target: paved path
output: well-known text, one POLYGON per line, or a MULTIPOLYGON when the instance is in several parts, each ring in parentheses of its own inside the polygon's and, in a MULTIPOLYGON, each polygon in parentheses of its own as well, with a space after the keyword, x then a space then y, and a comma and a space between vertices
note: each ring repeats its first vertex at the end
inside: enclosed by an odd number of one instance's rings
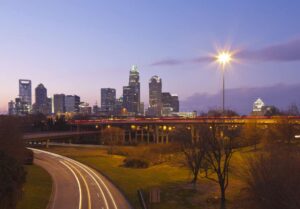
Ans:
POLYGON ((130 205, 119 190, 103 176, 96 171, 83 164, 69 158, 60 155, 36 149, 31 149, 34 151, 35 159, 35 163, 48 171, 53 178, 54 190, 49 205, 49 209, 131 209, 130 205))

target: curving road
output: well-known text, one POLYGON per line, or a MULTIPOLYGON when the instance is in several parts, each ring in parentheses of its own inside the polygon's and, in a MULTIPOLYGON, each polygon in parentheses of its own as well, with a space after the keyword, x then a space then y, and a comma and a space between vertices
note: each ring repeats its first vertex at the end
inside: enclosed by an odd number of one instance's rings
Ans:
POLYGON ((117 188, 103 176, 96 171, 83 164, 69 158, 63 156, 37 149, 31 149, 34 151, 35 159, 35 163, 48 171, 52 177, 54 187, 52 196, 50 200, 48 209, 130 209, 132 208, 128 202, 117 188))

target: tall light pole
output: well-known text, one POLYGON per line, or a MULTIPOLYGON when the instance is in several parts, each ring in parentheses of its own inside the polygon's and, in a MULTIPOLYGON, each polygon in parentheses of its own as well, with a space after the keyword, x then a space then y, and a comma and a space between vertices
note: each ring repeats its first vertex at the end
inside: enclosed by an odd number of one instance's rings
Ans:
POLYGON ((228 51, 222 51, 221 53, 220 51, 216 57, 216 60, 219 64, 221 68, 222 72, 222 112, 224 115, 225 111, 225 69, 226 65, 230 63, 232 60, 232 54, 228 51))

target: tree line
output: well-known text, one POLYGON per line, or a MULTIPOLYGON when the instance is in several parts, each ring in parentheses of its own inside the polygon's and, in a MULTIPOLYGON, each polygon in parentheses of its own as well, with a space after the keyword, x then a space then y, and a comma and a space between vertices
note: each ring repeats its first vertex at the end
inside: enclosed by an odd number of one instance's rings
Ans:
POLYGON ((189 128, 184 127, 178 128, 173 135, 175 142, 179 144, 184 155, 186 164, 193 176, 191 183, 196 184, 200 176, 210 180, 218 184, 220 193, 220 209, 226 209, 226 193, 229 183, 229 177, 231 169, 231 160, 234 153, 240 149, 253 146, 253 154, 246 167, 247 179, 247 184, 258 209, 293 209, 300 208, 300 203, 299 199, 300 191, 300 179, 297 174, 300 170, 300 154, 299 143, 295 137, 300 130, 298 126, 291 123, 288 118, 285 119, 279 119, 276 123, 267 125, 258 124, 255 120, 252 123, 241 125, 204 124, 196 126, 198 134, 192 138, 189 128))
POLYGON ((26 172, 23 166, 25 162, 28 163, 27 159, 32 153, 25 148, 22 138, 22 134, 20 121, 15 118, 7 116, 0 116, 0 209, 14 209, 22 195, 22 188, 24 183, 26 179, 26 172))

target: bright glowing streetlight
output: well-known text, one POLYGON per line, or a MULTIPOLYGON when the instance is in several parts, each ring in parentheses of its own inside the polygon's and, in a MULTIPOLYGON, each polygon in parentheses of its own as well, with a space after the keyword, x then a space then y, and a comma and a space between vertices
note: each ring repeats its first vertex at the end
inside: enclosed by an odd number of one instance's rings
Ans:
POLYGON ((216 62, 221 66, 222 72, 223 86, 223 90, 222 107, 222 111, 224 115, 225 107, 225 69, 226 65, 230 64, 230 63, 232 60, 232 53, 229 51, 222 51, 217 54, 215 58, 216 58, 216 62))

